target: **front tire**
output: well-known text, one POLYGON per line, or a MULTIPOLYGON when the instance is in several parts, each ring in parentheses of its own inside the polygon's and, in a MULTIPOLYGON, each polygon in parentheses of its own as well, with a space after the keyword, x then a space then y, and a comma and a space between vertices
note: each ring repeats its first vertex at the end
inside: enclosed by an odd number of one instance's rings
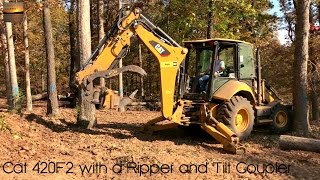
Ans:
POLYGON ((218 121, 223 122, 227 126, 238 136, 239 140, 243 140, 247 138, 251 133, 253 128, 254 120, 254 113, 253 108, 249 101, 245 98, 241 96, 235 96, 230 99, 230 100, 226 102, 220 107, 218 111, 217 116, 218 121))

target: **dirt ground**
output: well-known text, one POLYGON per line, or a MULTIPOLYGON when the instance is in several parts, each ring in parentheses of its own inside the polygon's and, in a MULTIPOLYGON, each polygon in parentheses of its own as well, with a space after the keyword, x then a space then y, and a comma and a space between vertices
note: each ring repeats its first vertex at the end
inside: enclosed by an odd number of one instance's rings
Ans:
MULTIPOLYGON (((214 141, 211 137, 201 133, 193 133, 176 128, 151 135, 140 131, 141 127, 149 120, 160 115, 160 112, 142 111, 128 111, 124 113, 108 110, 97 111, 98 124, 95 128, 88 130, 79 129, 75 126, 76 118, 76 109, 60 108, 60 114, 58 118, 51 118, 46 116, 46 102, 37 102, 34 106, 34 114, 15 115, 4 112, 0 112, 0 143, 0 162, 1 166, 0 173, 0 179, 129 179, 259 179, 263 178, 270 179, 320 179, 320 154, 316 153, 300 151, 283 151, 278 149, 279 135, 272 135, 266 127, 257 127, 249 139, 242 143, 248 151, 243 155, 231 155, 222 150, 222 146, 214 141), (122 173, 120 167, 122 163, 122 173), (191 171, 187 171, 188 167, 191 171)), ((320 139, 320 122, 313 122, 312 126, 315 136, 320 139)), ((5 107, 5 101, 0 100, 1 108, 5 107)))

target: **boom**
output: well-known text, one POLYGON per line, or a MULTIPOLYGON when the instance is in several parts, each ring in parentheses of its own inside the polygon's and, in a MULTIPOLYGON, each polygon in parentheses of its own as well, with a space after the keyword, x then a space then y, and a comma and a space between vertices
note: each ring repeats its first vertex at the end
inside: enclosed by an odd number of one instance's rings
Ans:
MULTIPOLYGON (((86 86, 93 81, 93 78, 108 76, 108 77, 116 75, 124 70, 113 71, 111 70, 115 65, 117 60, 121 58, 126 52, 131 43, 131 39, 135 36, 139 37, 139 38, 157 59, 160 65, 161 91, 162 113, 165 118, 172 116, 173 112, 176 77, 180 64, 184 60, 188 50, 183 48, 159 28, 154 25, 146 18, 141 13, 140 8, 136 8, 132 11, 122 11, 124 17, 119 16, 119 21, 116 22, 117 26, 111 36, 107 39, 104 50, 94 58, 95 53, 84 68, 81 71, 77 73, 76 78, 79 84, 86 86)), ((136 72, 140 72, 143 76, 145 73, 135 66, 131 66, 130 70, 136 72)), ((100 43, 99 47, 102 47, 100 43)))

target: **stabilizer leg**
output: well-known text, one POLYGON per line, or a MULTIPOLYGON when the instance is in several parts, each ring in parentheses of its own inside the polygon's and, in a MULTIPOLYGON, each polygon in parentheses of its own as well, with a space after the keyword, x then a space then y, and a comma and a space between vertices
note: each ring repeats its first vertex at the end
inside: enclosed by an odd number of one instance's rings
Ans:
POLYGON ((212 113, 205 105, 203 106, 206 118, 206 121, 202 122, 201 127, 215 139, 223 145, 223 149, 224 149, 229 152, 235 154, 241 154, 245 153, 245 148, 239 143, 239 139, 234 132, 227 127, 227 126, 222 123, 218 121, 212 116, 212 113))
POLYGON ((238 143, 238 138, 235 136, 229 136, 228 138, 220 132, 222 132, 226 133, 223 131, 219 132, 217 129, 210 125, 204 124, 202 125, 201 126, 203 130, 204 130, 208 133, 215 139, 223 145, 223 149, 224 149, 229 152, 235 154, 241 154, 245 153, 245 148, 238 143))

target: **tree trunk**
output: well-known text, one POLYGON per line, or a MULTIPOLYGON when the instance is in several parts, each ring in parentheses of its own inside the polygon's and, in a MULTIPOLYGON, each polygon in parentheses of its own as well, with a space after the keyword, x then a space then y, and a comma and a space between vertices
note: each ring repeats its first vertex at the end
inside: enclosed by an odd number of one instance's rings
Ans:
POLYGON ((19 89, 17 79, 16 68, 15 57, 14 46, 12 30, 12 23, 8 22, 6 24, 7 46, 8 50, 10 76, 11 88, 11 94, 12 96, 10 97, 9 110, 13 110, 17 108, 17 104, 19 97, 19 89))
POLYGON ((213 15, 213 0, 210 0, 209 3, 208 9, 209 9, 208 13, 208 17, 207 32, 207 39, 211 39, 212 38, 213 28, 213 21, 212 23, 213 15))
MULTIPOLYGON (((46 90, 46 89, 45 74, 43 73, 45 73, 43 69, 41 72, 41 92, 45 92, 46 90)), ((44 62, 42 62, 42 69, 46 67, 44 67, 44 62)), ((43 59, 42 61, 44 61, 43 59)))
MULTIPOLYGON (((309 40, 310 48, 308 49, 310 49, 311 75, 311 79, 310 83, 311 87, 311 102, 312 120, 319 120, 319 113, 318 100, 317 89, 318 77, 317 66, 317 62, 315 59, 316 57, 312 54, 315 54, 313 44, 315 40, 314 38, 315 34, 314 36, 311 32, 309 40)), ((313 15, 313 11, 311 6, 310 4, 309 11, 309 23, 314 25, 313 15)))
POLYGON ((317 18, 318 22, 320 22, 320 1, 317 1, 317 11, 318 9, 317 18))
MULTIPOLYGON (((147 96, 151 97, 152 93, 151 86, 151 75, 152 77, 151 72, 152 72, 151 69, 150 61, 147 61, 147 73, 150 74, 147 79, 147 84, 146 88, 147 86, 147 90, 146 92, 147 96)), ((150 55, 148 54, 149 57, 146 58, 150 58, 150 55)))
MULTIPOLYGON (((295 10, 300 7, 298 4, 299 3, 301 2, 299 2, 297 3, 298 0, 293 0, 293 6, 295 10), (299 7, 298 8, 298 6, 299 6, 299 7)), ((295 11, 295 15, 297 15, 297 11, 295 11)))
POLYGON ((50 10, 48 6, 49 5, 47 1, 44 1, 43 12, 43 22, 45 38, 46 46, 46 50, 47 70, 47 91, 49 95, 48 97, 47 108, 47 114, 57 115, 58 113, 58 100, 57 95, 56 80, 55 63, 54 50, 52 32, 52 28, 50 10))
MULTIPOLYGON (((121 73, 119 73, 119 93, 120 99, 123 98, 123 74, 121 73)), ((119 68, 122 68, 123 66, 122 61, 122 57, 119 61, 119 68)), ((120 107, 119 110, 119 112, 123 112, 125 111, 124 107, 120 107)))
POLYGON ((36 101, 46 99, 48 98, 48 94, 46 92, 42 92, 44 93, 33 95, 32 96, 32 101, 36 101))
POLYGON ((280 136, 279 145, 280 149, 285 150, 302 150, 316 152, 320 152, 320 140, 313 139, 307 138, 296 137, 294 136, 282 135, 280 136))
POLYGON ((319 112, 318 94, 317 91, 318 81, 319 75, 317 69, 317 62, 313 60, 311 60, 312 65, 311 63, 312 71, 311 69, 312 74, 311 79, 311 98, 312 120, 318 121, 319 119, 320 121, 319 112))
POLYGON ((27 15, 25 12, 25 15, 23 25, 24 38, 25 52, 25 69, 26 87, 26 99, 27 111, 31 112, 32 110, 32 97, 31 93, 30 78, 29 61, 30 63, 29 57, 29 53, 28 36, 28 28, 27 19, 27 15))
MULTIPOLYGON (((123 74, 121 73, 119 73, 119 93, 120 99, 123 98, 123 74)), ((122 63, 122 59, 123 58, 119 59, 119 63, 117 64, 119 64, 119 68, 122 68, 123 64, 122 63)), ((119 9, 122 9, 122 5, 123 5, 121 0, 119 0, 119 9)), ((123 112, 125 111, 124 107, 120 107, 119 110, 119 112, 123 112)))
MULTIPOLYGON (((79 0, 78 3, 78 26, 79 38, 78 40, 80 60, 81 65, 83 66, 91 54, 91 40, 90 19, 90 2, 86 0, 79 0)), ((79 91, 80 109, 77 120, 77 124, 81 127, 85 128, 89 128, 93 127, 96 121, 95 112, 95 106, 93 103, 89 102, 82 96, 84 93, 83 89, 80 87, 79 91)))
MULTIPOLYGON (((10 73, 9 66, 8 54, 7 43, 7 39, 5 29, 5 24, 3 23, 2 22, 0 28, 0 32, 2 43, 2 49, 4 61, 5 78, 6 92, 7 99, 7 103, 9 106, 13 106, 14 105, 10 105, 11 91, 10 73)), ((3 8, 3 0, 0 0, 0 10, 1 12, 0 17, 0 21, 3 21, 3 16, 2 12, 3 8)))
MULTIPOLYGON (((140 88, 141 98, 144 99, 144 81, 143 76, 140 76, 140 88)), ((139 44, 139 65, 142 69, 143 67, 142 52, 142 45, 140 41, 139 44)))
POLYGON ((313 12, 311 3, 310 1, 309 10, 309 23, 312 24, 313 24, 313 12))
MULTIPOLYGON (((98 14, 99 18, 98 16, 99 22, 99 42, 103 39, 105 35, 104 26, 104 1, 102 0, 98 0, 98 14)), ((100 85, 101 87, 105 87, 105 80, 102 76, 100 79, 100 85)), ((102 47, 100 50, 100 54, 103 49, 102 47)))
POLYGON ((309 110, 308 105, 308 95, 307 90, 308 92, 307 71, 307 64, 309 56, 308 51, 309 22, 309 10, 310 0, 298 0, 296 11, 297 9, 296 37, 295 42, 294 65, 295 69, 293 77, 294 77, 293 92, 294 121, 293 126, 294 124, 294 129, 298 134, 305 135, 309 133, 310 131, 309 117, 308 110, 309 110))
POLYGON ((13 106, 13 104, 9 104, 13 102, 11 100, 10 102, 11 95, 12 97, 11 90, 10 72, 9 64, 8 53, 7 44, 7 40, 4 29, 3 27, 3 32, 1 33, 1 37, 3 45, 2 49, 4 60, 5 79, 6 85, 6 92, 7 102, 8 106, 13 106))
POLYGON ((69 82, 69 86, 71 91, 76 91, 76 87, 74 83, 74 81, 76 69, 79 69, 80 65, 75 62, 78 62, 77 57, 76 37, 75 16, 74 14, 75 0, 72 0, 70 1, 69 20, 69 27, 70 53, 70 67, 69 82))

